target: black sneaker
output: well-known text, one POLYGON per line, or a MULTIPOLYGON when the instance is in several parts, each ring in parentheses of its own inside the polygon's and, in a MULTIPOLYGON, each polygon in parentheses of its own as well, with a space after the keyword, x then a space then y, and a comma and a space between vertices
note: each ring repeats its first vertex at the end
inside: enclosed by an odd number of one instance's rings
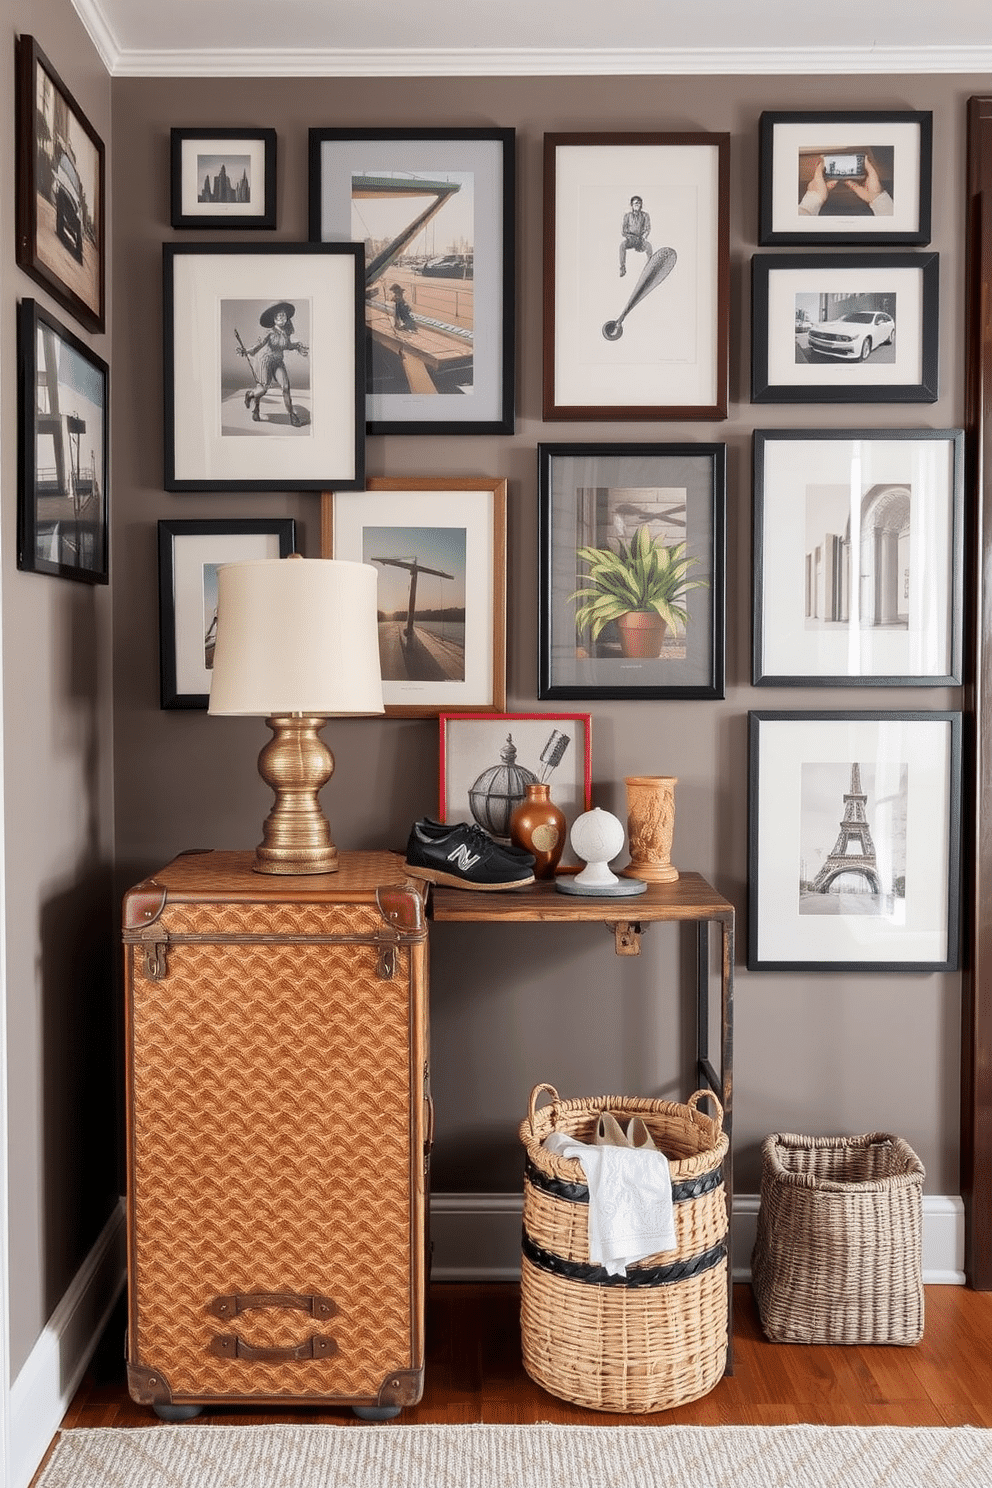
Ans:
MULTIPOLYGON (((447 836, 453 829, 453 824, 442 823, 430 818, 425 817, 420 819, 416 825, 422 831, 425 836, 434 840, 447 836)), ((530 867, 534 866, 535 860, 534 855, 512 844, 493 839, 500 852, 511 859, 525 864, 530 867)))
POLYGON ((443 824, 432 823, 434 831, 424 829, 424 823, 416 822, 411 830, 407 846, 405 868, 413 876, 430 882, 479 891, 494 891, 522 887, 535 881, 532 854, 521 855, 517 848, 512 857, 477 825, 455 824, 443 828, 443 836, 435 830, 443 824))

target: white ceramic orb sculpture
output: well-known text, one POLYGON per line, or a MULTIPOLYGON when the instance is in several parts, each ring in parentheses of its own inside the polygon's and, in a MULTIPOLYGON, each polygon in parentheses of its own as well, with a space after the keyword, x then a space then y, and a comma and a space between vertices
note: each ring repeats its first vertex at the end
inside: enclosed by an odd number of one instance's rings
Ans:
POLYGON ((570 839, 573 850, 587 864, 576 877, 575 882, 583 886, 616 884, 619 880, 606 865, 624 849, 625 829, 622 822, 613 814, 597 807, 578 817, 572 825, 570 839))

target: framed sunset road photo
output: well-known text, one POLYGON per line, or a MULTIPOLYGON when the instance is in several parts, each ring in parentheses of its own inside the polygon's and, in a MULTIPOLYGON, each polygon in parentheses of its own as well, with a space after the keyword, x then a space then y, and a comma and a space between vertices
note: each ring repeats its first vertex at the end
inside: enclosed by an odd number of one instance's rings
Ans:
POLYGON ((33 36, 19 36, 16 45, 16 261, 89 331, 103 332, 105 324, 105 153, 103 143, 33 36))
POLYGON ((171 130, 171 226, 176 229, 273 229, 276 225, 276 131, 271 128, 175 128, 171 130))
POLYGON ((725 515, 726 454, 724 444, 550 444, 538 446, 540 531, 538 696, 543 699, 715 699, 724 697, 725 515))
POLYGON ((364 313, 360 246, 352 244, 212 243, 164 244, 164 300, 165 488, 172 491, 271 491, 362 488, 364 481, 364 313))
POLYGON ((763 112, 760 123, 760 243, 764 246, 926 245, 931 237, 931 189, 932 113, 926 112, 866 110, 859 111, 763 112))
POLYGON ((544 138, 544 419, 649 420, 725 419, 728 393, 729 272, 729 134, 547 134, 544 138))
POLYGON ((756 254, 752 259, 752 403, 935 402, 938 395, 938 311, 939 265, 937 253, 811 254, 756 254))
POLYGON ((477 434, 514 432, 514 310, 515 130, 494 128, 383 129, 313 128, 309 134, 310 239, 314 241, 355 241, 365 246, 364 295, 368 343, 366 415, 370 434, 477 434))
POLYGON ((961 804, 961 714, 949 712, 753 712, 749 714, 749 969, 796 971, 937 971, 957 969, 959 950, 961 804))
POLYGON ((385 714, 425 718, 453 711, 502 711, 505 706, 506 636, 506 481, 501 478, 375 478, 364 492, 327 492, 322 499, 321 556, 370 564, 378 570, 378 625, 385 714))
POLYGON ((814 686, 949 686, 962 681, 962 605, 964 525, 964 435, 962 430, 777 429, 754 432, 754 610, 753 681, 755 685, 814 686))

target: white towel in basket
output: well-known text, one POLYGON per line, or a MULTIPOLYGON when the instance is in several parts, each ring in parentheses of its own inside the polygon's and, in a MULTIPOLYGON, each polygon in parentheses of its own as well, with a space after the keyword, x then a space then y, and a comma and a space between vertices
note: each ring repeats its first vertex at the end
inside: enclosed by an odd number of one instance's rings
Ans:
POLYGON ((603 1266, 609 1275, 625 1276, 627 1266, 654 1254, 674 1249, 676 1243, 669 1162, 661 1151, 586 1144, 564 1133, 552 1132, 544 1141, 545 1148, 567 1158, 577 1158, 583 1167, 589 1192, 588 1236, 590 1262, 603 1266))

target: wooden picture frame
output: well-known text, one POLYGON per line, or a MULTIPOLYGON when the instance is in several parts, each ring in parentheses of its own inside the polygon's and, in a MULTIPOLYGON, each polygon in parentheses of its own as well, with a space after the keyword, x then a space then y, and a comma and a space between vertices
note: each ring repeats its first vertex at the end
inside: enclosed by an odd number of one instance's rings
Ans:
POLYGON ((506 481, 502 478, 421 478, 371 478, 364 493, 327 492, 322 499, 321 556, 371 563, 379 569, 380 646, 385 714, 395 716, 428 717, 450 712, 503 712, 506 694, 506 481))
POLYGON ((20 301, 17 314, 19 398, 17 568, 93 584, 109 583, 109 365, 32 298, 20 301))
POLYGON ((90 332, 105 330, 106 237, 105 232, 105 150, 101 139, 33 36, 22 35, 17 39, 15 96, 16 116, 16 263, 90 332))
POLYGON ((729 350, 729 135, 704 133, 569 133, 544 136, 544 419, 549 420, 717 420, 727 415, 729 350))
POLYGON ((506 434, 514 430, 515 315, 514 284, 515 192, 515 131, 502 128, 381 129, 313 128, 309 134, 310 239, 314 241, 359 241, 365 244, 365 310, 369 344, 366 418, 370 434, 506 434))
POLYGON ((215 128, 173 127, 170 137, 171 185, 171 224, 174 229, 227 230, 272 229, 276 227, 277 140, 276 129, 231 127, 215 128))

